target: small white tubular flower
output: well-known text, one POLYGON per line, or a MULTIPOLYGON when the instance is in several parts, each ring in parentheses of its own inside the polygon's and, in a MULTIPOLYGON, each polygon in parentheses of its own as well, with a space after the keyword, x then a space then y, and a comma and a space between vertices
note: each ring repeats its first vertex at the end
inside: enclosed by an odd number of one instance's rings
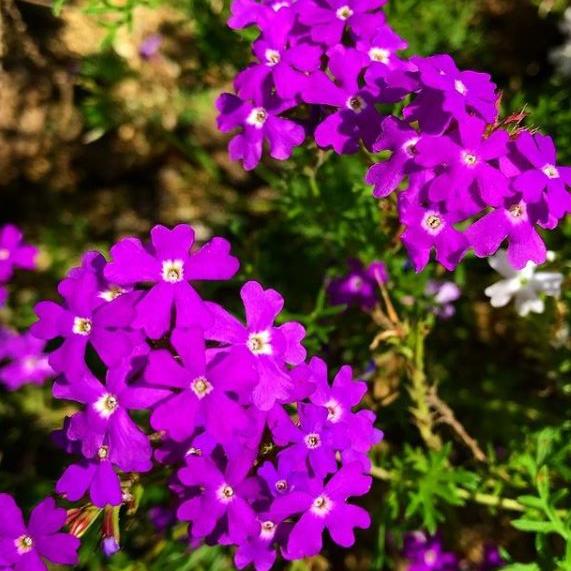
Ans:
POLYGON ((545 306, 543 296, 559 297, 563 280, 563 275, 556 272, 536 272, 537 265, 530 262, 520 271, 514 269, 510 264, 505 250, 500 250, 497 254, 489 259, 490 266, 505 278, 485 289, 485 294, 490 298, 490 302, 493 307, 502 307, 508 304, 513 297, 517 313, 521 316, 526 316, 530 313, 543 313, 545 306))

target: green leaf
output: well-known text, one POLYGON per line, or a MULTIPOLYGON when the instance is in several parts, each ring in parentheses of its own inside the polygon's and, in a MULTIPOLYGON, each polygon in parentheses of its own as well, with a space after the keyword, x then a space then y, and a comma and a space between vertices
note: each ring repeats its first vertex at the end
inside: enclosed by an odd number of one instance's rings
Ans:
POLYGON ((512 526, 521 531, 540 533, 551 533, 557 530, 552 522, 527 520, 523 519, 519 519, 511 522, 512 526))

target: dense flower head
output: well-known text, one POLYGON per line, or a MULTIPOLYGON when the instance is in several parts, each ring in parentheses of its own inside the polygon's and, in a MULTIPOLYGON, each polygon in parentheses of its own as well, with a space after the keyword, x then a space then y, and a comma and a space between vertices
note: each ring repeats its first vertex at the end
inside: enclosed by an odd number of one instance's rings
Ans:
POLYGON ((79 546, 79 539, 67 533, 61 531, 66 521, 66 510, 57 507, 53 498, 47 498, 37 504, 32 511, 27 526, 24 520, 21 511, 12 497, 3 492, 0 496, 0 511, 2 515, 0 525, 0 568, 13 570, 47 571, 46 561, 61 565, 73 565, 78 563, 77 550, 79 546))
MULTIPOLYGON (((88 505, 104 512, 104 524, 115 521, 110 514, 132 501, 134 476, 160 467, 176 502, 168 515, 189 524, 189 545, 209 544, 236 545, 235 560, 239 569, 252 562, 257 570, 270 569, 280 552, 285 558, 294 559, 319 552, 325 528, 337 544, 348 547, 354 540, 354 529, 369 526, 369 514, 348 502, 349 497, 365 494, 371 484, 369 450, 382 439, 372 412, 358 408, 366 389, 365 382, 354 380, 351 369, 343 365, 330 384, 326 363, 315 356, 306 363, 305 328, 299 323, 280 319, 285 303, 281 294, 254 281, 245 282, 240 291, 246 320, 242 321, 221 305, 201 298, 188 280, 229 279, 239 266, 224 238, 215 238, 199 249, 191 252, 194 234, 190 226, 180 225, 171 230, 159 225, 151 230, 151 245, 134 238, 123 239, 111 248, 111 261, 92 251, 84 257, 81 266, 72 269, 58 287, 64 302, 42 302, 36 307, 39 319, 32 329, 40 345, 58 338, 48 360, 59 374, 53 386, 54 397, 75 403, 75 410, 53 438, 73 459, 56 483, 56 492, 70 502, 89 501, 88 505)), ((118 534, 104 529, 102 549, 108 557, 120 549, 118 534)), ((386 280, 384 265, 371 264, 371 279, 386 280)))
POLYGON ((524 129, 510 130, 499 114, 500 95, 489 74, 459 69, 452 57, 446 54, 405 57, 399 53, 408 46, 389 26, 383 13, 383 0, 233 0, 230 27, 258 26, 260 35, 253 45, 256 62, 236 76, 235 86, 238 95, 223 94, 218 101, 218 124, 221 131, 242 130, 230 142, 230 156, 249 170, 258 166, 266 140, 272 157, 284 161, 309 135, 319 147, 341 154, 353 154, 364 148, 369 152, 383 152, 382 159, 370 168, 364 180, 373 186, 376 199, 400 190, 398 215, 405 228, 401 238, 416 271, 422 271, 432 256, 448 270, 454 269, 471 249, 478 257, 490 257, 505 242, 514 268, 521 269, 530 261, 540 265, 545 259, 545 246, 537 228, 552 229, 571 211, 571 168, 558 165, 555 146, 550 137, 524 129), (385 115, 388 103, 405 102, 401 111, 385 115))

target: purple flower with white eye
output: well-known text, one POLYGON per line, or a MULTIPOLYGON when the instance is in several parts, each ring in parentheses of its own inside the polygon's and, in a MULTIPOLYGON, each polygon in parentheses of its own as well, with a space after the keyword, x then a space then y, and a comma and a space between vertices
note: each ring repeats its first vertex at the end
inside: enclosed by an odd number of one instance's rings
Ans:
POLYGON ((284 555, 288 559, 297 559, 316 555, 321 551, 323 531, 327 529, 333 541, 343 547, 351 547, 355 542, 354 528, 367 529, 370 525, 370 517, 366 510, 347 502, 349 497, 365 495, 370 488, 372 481, 371 477, 363 474, 360 464, 356 464, 342 467, 325 485, 319 480, 312 480, 308 489, 304 491, 297 490, 285 496, 276 498, 272 505, 272 511, 283 518, 300 514, 300 518, 294 525, 288 539, 284 555))
POLYGON ((180 520, 190 522, 189 533, 192 538, 204 538, 214 533, 221 543, 239 543, 260 528, 255 513, 246 500, 247 478, 253 460, 250 454, 246 453, 235 459, 230 460, 223 471, 210 458, 196 457, 189 458, 187 466, 178 471, 178 477, 183 484, 198 493, 185 501, 178 508, 177 516, 180 520))
POLYGON ((238 569, 242 569, 251 563, 256 571, 269 571, 275 562, 277 554, 276 550, 276 546, 284 545, 287 539, 287 535, 292 526, 288 523, 283 521, 272 512, 258 514, 259 531, 239 544, 234 556, 234 561, 238 569))
POLYGON ((455 313, 455 308, 453 304, 461 295, 461 290, 457 284, 451 281, 447 281, 429 280, 426 285, 424 294, 429 296, 433 302, 432 311, 438 318, 445 320, 451 318, 455 313))
POLYGON ((144 245, 136 238, 125 238, 111 248, 111 262, 105 267, 105 276, 110 282, 122 286, 133 287, 137 284, 148 283, 152 286, 136 304, 136 316, 132 325, 136 328, 143 328, 152 339, 160 338, 170 328, 173 308, 176 314, 175 322, 177 327, 205 326, 211 322, 212 318, 204 302, 190 283, 199 280, 226 280, 234 276, 239 266, 238 260, 230 254, 230 244, 224 239, 216 236, 195 252, 190 251, 194 243, 194 231, 190 226, 182 224, 171 230, 161 225, 155 226, 151 231, 151 244, 144 245))
POLYGON ((453 270, 462 258, 468 247, 468 242, 463 234, 454 228, 455 218, 450 214, 435 207, 425 207, 411 202, 401 209, 401 220, 406 227, 401 239, 408 252, 416 271, 420 272, 428 263, 433 247, 436 253, 436 260, 448 270, 453 270))
POLYGON ((494 124, 498 115, 496 87, 489 74, 467 71, 460 71, 452 58, 448 55, 436 55, 429 57, 415 57, 410 60, 417 66, 421 83, 428 88, 423 97, 418 97, 405 111, 405 117, 410 121, 419 119, 422 131, 441 133, 449 124, 452 117, 462 122, 468 113, 475 113, 488 124, 494 124), (442 109, 447 116, 438 117, 439 125, 435 121, 431 114, 436 115, 438 107, 442 109))
POLYGON ((190 437, 199 426, 204 426, 207 432, 222 442, 230 441, 246 431, 249 426, 249 417, 238 401, 232 398, 232 394, 241 394, 253 386, 256 380, 255 372, 246 368, 236 368, 221 354, 207 357, 202 329, 175 330, 171 336, 171 341, 179 356, 178 360, 167 350, 154 351, 150 354, 145 376, 147 383, 167 390, 168 397, 156 406, 151 417, 151 424, 155 430, 164 430, 170 438, 180 441, 190 437))
POLYGON ((349 443, 348 429, 346 425, 328 422, 330 411, 323 406, 317 406, 310 404, 300 403, 298 407, 299 425, 295 425, 287 414, 276 415, 270 425, 273 438, 278 445, 287 447, 280 451, 278 456, 282 457, 292 465, 299 466, 308 466, 317 477, 322 477, 337 470, 337 452, 346 448, 349 443))
POLYGON ((566 189, 571 186, 571 167, 556 166, 557 154, 552 138, 538 133, 534 135, 528 132, 521 132, 515 140, 515 146, 517 150, 525 159, 525 163, 522 167, 522 173, 513 180, 513 188, 522 194, 523 198, 527 204, 545 208, 549 217, 544 217, 539 221, 548 228, 554 228, 559 220, 571 211, 571 193, 566 189))
MULTIPOLYGON (((402 69, 407 67, 405 63, 395 54, 399 51, 408 48, 407 42, 392 30, 388 24, 384 24, 375 33, 372 37, 360 39, 356 44, 356 49, 362 53, 366 54, 370 62, 366 73, 376 77, 385 77, 390 72, 402 69)), ((367 78, 366 83, 371 83, 367 78)))
POLYGON ((454 554, 444 551, 439 536, 428 537, 424 532, 411 532, 405 538, 405 542, 403 552, 404 557, 408 560, 407 571, 458 571, 458 559, 454 554))
POLYGON ((298 488, 304 489, 307 485, 308 477, 307 472, 304 467, 297 464, 292 464, 291 460, 283 456, 278 456, 277 461, 277 467, 272 462, 268 461, 264 462, 258 469, 257 474, 265 483, 269 492, 274 498, 289 493, 298 488))
POLYGON ((108 282, 104 275, 104 271, 107 264, 107 261, 101 253, 96 251, 88 251, 82 257, 82 261, 81 266, 73 268, 69 271, 67 277, 76 279, 81 277, 85 273, 92 273, 96 281, 97 295, 96 305, 104 305, 105 302, 109 302, 114 300, 123 294, 132 290, 130 290, 108 282))
POLYGON ((0 498, 0 511, 2 515, 0 525, 0 566, 19 571, 48 571, 44 560, 61 565, 74 565, 78 563, 77 551, 80 544, 79 539, 69 534, 60 531, 65 524, 66 518, 66 509, 58 508, 52 498, 46 498, 33 508, 27 527, 24 521, 21 511, 9 494, 1 493, 0 498))
POLYGON ((306 103, 325 105, 338 109, 330 114, 316 127, 315 140, 318 145, 325 148, 331 145, 338 154, 348 154, 358 152, 361 139, 368 149, 372 149, 373 145, 379 134, 379 126, 382 119, 375 107, 377 96, 370 87, 359 87, 359 75, 367 62, 367 56, 355 50, 338 46, 330 51, 329 67, 338 84, 332 81, 325 72, 317 71, 310 77, 301 96, 306 103))
POLYGON ((309 28, 312 40, 319 44, 323 44, 327 46, 335 46, 340 44, 343 35, 346 30, 350 30, 354 37, 359 38, 368 36, 385 23, 385 17, 380 8, 385 4, 387 0, 308 0, 299 8, 299 18, 302 24, 309 28))
POLYGON ((54 385, 54 395, 58 398, 76 401, 85 405, 85 409, 73 415, 70 420, 67 436, 70 440, 81 441, 82 454, 88 458, 98 456, 103 446, 108 447, 113 461, 124 471, 148 471, 151 467, 151 446, 147 437, 129 416, 130 410, 143 410, 155 404, 169 394, 166 390, 128 384, 133 375, 139 375, 142 364, 136 360, 108 371, 106 383, 102 383, 90 373, 69 384, 62 384, 58 381, 54 385))
POLYGON ((279 96, 287 100, 296 97, 304 88, 307 82, 307 74, 314 72, 320 67, 322 51, 319 47, 305 43, 299 43, 292 46, 288 45, 292 28, 294 24, 294 14, 290 11, 284 11, 278 13, 269 25, 265 29, 263 34, 252 46, 259 63, 254 64, 239 73, 235 80, 235 84, 238 95, 243 99, 255 99, 273 83, 279 96))
POLYGON ((382 121, 380 134, 372 149, 376 152, 389 150, 392 154, 388 160, 377 163, 368 170, 364 181, 374 185, 373 197, 378 198, 384 198, 398 188, 404 177, 420 169, 414 160, 416 153, 416 147, 421 138, 421 134, 414 129, 407 123, 390 115, 382 121))
POLYGON ((252 395, 254 405, 262 411, 269 411, 275 402, 286 400, 293 388, 292 380, 285 364, 298 365, 304 361, 306 352, 300 342, 306 334, 303 326, 296 322, 287 322, 278 327, 274 327, 274 322, 284 305, 283 297, 276 291, 271 289, 264 290, 260 284, 251 280, 243 286, 240 293, 245 309, 247 325, 244 325, 220 306, 215 304, 207 304, 215 318, 213 325, 205 331, 205 338, 223 343, 222 348, 234 364, 236 370, 251 370, 256 374, 257 380, 252 395))
POLYGON ((0 366, 0 382, 4 384, 8 390, 15 390, 28 383, 40 385, 54 373, 48 362, 48 357, 44 352, 44 342, 32 336, 29 331, 21 334, 13 334, 3 341, 5 345, 2 349, 2 357, 6 357, 11 360, 4 365, 0 366))
POLYGON ((388 280, 388 275, 385 264, 379 261, 373 261, 366 269, 359 260, 351 259, 347 261, 350 269, 350 272, 341 277, 333 279, 329 284, 327 290, 330 300, 333 305, 354 305, 359 306, 364 310, 371 310, 377 302, 377 294, 380 283, 386 283, 388 280))
POLYGON ((415 145, 416 154, 415 163, 433 169, 438 168, 437 174, 428 185, 428 196, 433 202, 446 201, 449 209, 464 213, 469 216, 481 210, 481 206, 474 202, 474 213, 465 206, 473 202, 471 193, 476 189, 478 198, 487 205, 499 206, 510 191, 508 179, 492 162, 501 158, 506 154, 509 136, 507 132, 498 130, 485 137, 486 123, 475 117, 465 117, 458 125, 458 131, 449 136, 426 136, 415 145))
POLYGON ((277 160, 285 160, 290 157, 295 147, 301 145, 305 137, 305 131, 302 126, 291 120, 283 118, 280 114, 296 106, 295 100, 285 100, 273 95, 266 95, 264 91, 255 95, 252 102, 246 101, 232 94, 224 93, 217 99, 216 106, 220 113, 217 120, 219 130, 226 133, 238 129, 242 130, 229 142, 229 153, 232 160, 241 160, 245 170, 253 170, 259 163, 262 156, 264 141, 267 141, 270 156, 277 160))
POLYGON ((373 446, 382 440, 384 434, 373 426, 375 415, 370 411, 364 410, 357 412, 352 411, 360 402, 367 390, 366 383, 353 379, 352 368, 346 365, 341 367, 333 379, 333 383, 329 385, 327 366, 323 360, 317 357, 313 357, 309 364, 316 387, 315 391, 310 396, 311 402, 327 410, 327 424, 333 427, 343 427, 349 440, 340 452, 344 463, 360 462, 364 470, 369 470, 371 464, 367 454, 373 446))
POLYGON ((32 335, 45 341, 63 337, 63 343, 49 355, 49 362, 56 372, 63 372, 71 378, 82 374, 87 370, 85 355, 88 344, 91 344, 104 363, 109 366, 116 364, 130 354, 131 349, 139 340, 138 334, 128 329, 133 319, 134 314, 132 294, 124 295, 108 303, 101 300, 98 279, 93 271, 77 271, 60 283, 58 290, 64 301, 63 306, 51 301, 43 301, 36 305, 35 311, 39 319, 30 329, 32 335))
POLYGON ((516 269, 522 269, 530 261, 540 265, 545 261, 547 252, 546 247, 541 237, 535 228, 539 218, 535 209, 524 201, 514 199, 505 202, 504 206, 488 213, 470 226, 465 232, 465 236, 478 257, 488 257, 495 253, 504 241, 508 240, 507 254, 511 264, 516 269))
POLYGON ((0 227, 0 281, 5 282, 12 276, 14 269, 19 269, 32 270, 36 268, 36 261, 38 250, 33 246, 24 243, 22 232, 14 225, 9 224, 0 227))

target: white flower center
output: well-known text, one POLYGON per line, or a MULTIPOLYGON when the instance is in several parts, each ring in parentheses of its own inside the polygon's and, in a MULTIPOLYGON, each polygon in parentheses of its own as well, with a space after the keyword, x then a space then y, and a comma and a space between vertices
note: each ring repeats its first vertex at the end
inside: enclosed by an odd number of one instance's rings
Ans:
POLYGON ((558 179, 560 176, 558 169, 553 165, 549 164, 547 164, 540 170, 550 179, 558 179))
POLYGON ((274 522, 268 520, 261 523, 260 537, 264 539, 269 540, 273 538, 275 534, 276 526, 274 522))
POLYGON ((308 449, 316 449, 320 447, 321 445, 321 439, 319 434, 315 433, 309 433, 311 434, 307 434, 304 438, 304 441, 308 449))
POLYGON ((416 146, 419 140, 419 137, 415 137, 408 140, 402 145, 402 149, 408 156, 412 158, 412 157, 416 156, 416 146))
POLYGON ((427 550, 424 556, 424 561, 426 564, 431 566, 436 562, 437 558, 437 554, 434 549, 427 550))
POLYGON ((118 407, 119 403, 117 397, 109 393, 105 393, 98 398, 93 405, 94 408, 99 414, 102 418, 107 419, 111 417, 118 407))
POLYGON ((10 252, 8 249, 4 248, 0 248, 0 261, 4 261, 10 258, 10 252))
POLYGON ((32 356, 28 356, 23 359, 22 364, 23 369, 27 373, 31 373, 35 371, 40 361, 41 360, 36 357, 32 356))
POLYGON ((471 167, 475 166, 478 162, 478 157, 474 154, 468 151, 463 150, 465 151, 462 151, 461 156, 462 161, 466 166, 471 167))
POLYGON ((288 485, 287 481, 282 479, 275 482, 275 488, 278 492, 282 493, 288 490, 288 485))
POLYGON ((337 9, 336 14, 337 18, 343 21, 347 20, 349 18, 353 15, 353 11, 348 5, 344 5, 337 9))
POLYGON ((112 301, 117 298, 121 295, 127 291, 119 286, 110 286, 109 289, 105 290, 99 292, 98 297, 106 301, 112 301))
POLYGON ((185 455, 188 456, 202 456, 202 450, 199 448, 194 447, 190 447, 186 452, 185 455))
POLYGON ((363 280, 360 276, 355 276, 351 278, 350 283, 350 289, 354 291, 358 291, 362 288, 363 284, 363 280))
POLYGON ((339 421, 342 415, 343 410, 339 402, 334 399, 330 399, 325 405, 328 410, 328 414, 327 418, 330 422, 335 423, 339 421))
POLYGON ((359 96, 353 96, 347 99, 346 104, 347 108, 351 110, 355 113, 361 113, 367 106, 366 102, 359 96))
POLYGON ((100 460, 104 460, 108 458, 109 454, 109 447, 107 446, 102 446, 97 450, 97 455, 100 460))
POLYGON ((289 2, 277 2, 273 4, 272 5, 272 9, 276 12, 277 12, 283 8, 288 7, 290 6, 289 2))
POLYGON ((379 62, 384 64, 388 64, 390 59, 391 52, 386 49, 378 47, 374 47, 369 50, 368 54, 371 61, 379 62))
POLYGON ((421 224, 427 230, 429 234, 433 235, 437 235, 443 230, 444 226, 444 222, 439 214, 434 212, 427 212, 424 217, 421 224))
POLYGON ((330 512, 333 507, 333 503, 331 499, 325 495, 319 495, 313 502, 311 508, 311 512, 320 517, 324 517, 330 512))
POLYGON ((466 85, 460 80, 455 80, 454 85, 455 90, 462 95, 464 95, 468 92, 466 85))
POLYGON ((249 350, 255 355, 272 355, 271 336, 270 331, 266 330, 261 332, 251 333, 249 336, 246 344, 249 350))
POLYGON ((225 483, 224 483, 217 490, 216 494, 219 500, 223 503, 230 503, 235 498, 235 493, 232 487, 225 483))
POLYGON ((510 206, 507 211, 509 219, 512 224, 519 224, 526 220, 527 220, 527 213, 525 205, 526 204, 521 203, 510 206))
POLYGON ((201 400, 209 394, 215 389, 210 382, 204 376, 200 376, 191 381, 191 389, 199 400, 201 400))
POLYGON ((265 54, 266 64, 271 67, 274 66, 280 62, 281 58, 281 56, 279 52, 275 50, 271 49, 266 49, 265 54))
POLYGON ((262 128, 268 118, 268 114, 266 110, 262 107, 259 107, 252 109, 247 118, 246 121, 249 125, 253 126, 258 129, 262 128))
POLYGON ((76 316, 74 319, 72 330, 74 334, 87 336, 91 333, 92 327, 92 323, 91 319, 76 316))
POLYGON ((29 536, 24 534, 14 540, 14 544, 16 547, 18 554, 21 555, 25 554, 31 551, 33 548, 34 543, 32 538, 29 536))
POLYGON ((162 262, 162 278, 165 282, 172 283, 177 283, 183 281, 184 277, 184 262, 179 259, 167 259, 162 262))

